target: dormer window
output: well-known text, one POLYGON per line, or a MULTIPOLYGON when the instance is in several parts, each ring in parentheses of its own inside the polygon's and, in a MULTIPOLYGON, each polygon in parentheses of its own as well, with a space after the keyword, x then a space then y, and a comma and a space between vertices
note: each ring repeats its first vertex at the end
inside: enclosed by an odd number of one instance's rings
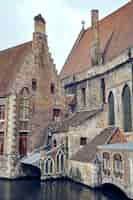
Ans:
POLYGON ((51 94, 55 94, 55 85, 56 84, 52 83, 51 82, 50 89, 51 94))
POLYGON ((37 83, 36 79, 32 79, 32 90, 35 91, 37 90, 37 83))

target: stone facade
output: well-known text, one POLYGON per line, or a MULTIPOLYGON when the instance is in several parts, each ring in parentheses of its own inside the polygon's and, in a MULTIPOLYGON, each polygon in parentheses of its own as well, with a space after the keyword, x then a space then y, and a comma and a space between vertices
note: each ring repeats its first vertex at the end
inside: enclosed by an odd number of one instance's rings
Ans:
POLYGON ((99 146, 98 149, 98 155, 99 161, 97 166, 98 170, 98 185, 101 184, 111 184, 115 185, 125 192, 125 193, 129 198, 133 198, 133 194, 132 175, 132 160, 133 148, 132 150, 133 145, 132 143, 128 143, 123 145, 119 144, 107 145, 99 146))

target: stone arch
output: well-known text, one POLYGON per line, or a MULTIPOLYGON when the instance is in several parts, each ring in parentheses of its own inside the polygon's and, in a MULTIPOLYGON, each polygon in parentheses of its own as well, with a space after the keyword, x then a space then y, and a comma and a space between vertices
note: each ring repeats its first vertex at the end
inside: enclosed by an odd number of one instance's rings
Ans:
POLYGON ((63 151, 61 150, 57 152, 56 159, 56 165, 57 163, 56 168, 58 173, 60 173, 64 172, 65 164, 65 156, 63 151))
POLYGON ((52 174, 54 170, 54 160, 53 159, 49 157, 50 158, 47 158, 44 162, 44 173, 48 175, 52 174))
POLYGON ((130 89, 128 85, 125 85, 122 92, 122 100, 123 116, 123 127, 125 132, 133 131, 132 130, 132 118, 131 103, 131 94, 130 89))
POLYGON ((110 126, 115 125, 115 105, 113 92, 112 91, 109 93, 108 100, 108 121, 109 125, 112 125, 110 126))

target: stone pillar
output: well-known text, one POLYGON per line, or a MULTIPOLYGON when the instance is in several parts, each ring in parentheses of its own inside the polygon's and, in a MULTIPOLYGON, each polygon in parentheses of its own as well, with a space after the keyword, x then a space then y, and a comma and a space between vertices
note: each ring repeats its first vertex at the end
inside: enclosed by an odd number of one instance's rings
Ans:
POLYGON ((96 65, 100 64, 100 45, 99 30, 99 11, 97 10, 92 10, 91 13, 91 26, 92 32, 91 47, 91 61, 92 65, 96 65))
POLYGON ((16 147, 17 149, 16 141, 17 143, 16 138, 16 119, 17 121, 16 116, 16 95, 13 94, 9 96, 8 103, 8 118, 7 133, 6 150, 6 154, 8 158, 8 164, 7 162, 8 167, 6 168, 8 168, 8 172, 9 178, 14 178, 15 176, 15 169, 17 162, 17 151, 16 147))

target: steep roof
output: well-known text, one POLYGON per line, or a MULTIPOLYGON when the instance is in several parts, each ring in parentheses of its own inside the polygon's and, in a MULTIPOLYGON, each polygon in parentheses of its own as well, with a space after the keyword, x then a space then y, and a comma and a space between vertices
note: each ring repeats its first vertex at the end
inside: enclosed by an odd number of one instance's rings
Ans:
MULTIPOLYGON (((99 27, 100 49, 102 54, 103 54, 105 63, 106 62, 112 60, 113 58, 118 56, 122 51, 132 46, 133 46, 133 36, 132 38, 133 28, 132 24, 133 20, 133 1, 131 1, 116 11, 99 21, 99 27)), ((91 61, 90 52, 91 44, 92 32, 91 27, 90 27, 82 33, 82 36, 80 33, 80 39, 76 41, 64 65, 60 75, 62 79, 70 75, 78 73, 90 68, 91 68, 91 61)))
POLYGON ((97 146, 101 145, 108 144, 112 136, 117 133, 118 129, 118 128, 113 127, 109 127, 107 128, 106 128, 90 142, 78 151, 71 159, 74 160, 82 162, 93 162, 94 158, 95 160, 97 150, 97 146))
POLYGON ((28 53, 27 52, 31 50, 32 46, 32 42, 28 42, 23 44, 22 44, 18 46, 14 47, 4 50, 0 51, 0 96, 4 96, 8 94, 10 92, 9 89, 10 85, 12 82, 14 77, 20 68, 20 64, 23 60, 24 56, 28 53))
POLYGON ((102 111, 100 108, 99 110, 85 111, 76 112, 75 114, 68 118, 63 120, 60 122, 58 122, 50 123, 48 127, 47 126, 47 130, 49 128, 51 128, 53 133, 60 133, 67 132, 69 129, 69 127, 76 127, 84 123, 85 121, 86 123, 86 120, 90 119, 102 111))

